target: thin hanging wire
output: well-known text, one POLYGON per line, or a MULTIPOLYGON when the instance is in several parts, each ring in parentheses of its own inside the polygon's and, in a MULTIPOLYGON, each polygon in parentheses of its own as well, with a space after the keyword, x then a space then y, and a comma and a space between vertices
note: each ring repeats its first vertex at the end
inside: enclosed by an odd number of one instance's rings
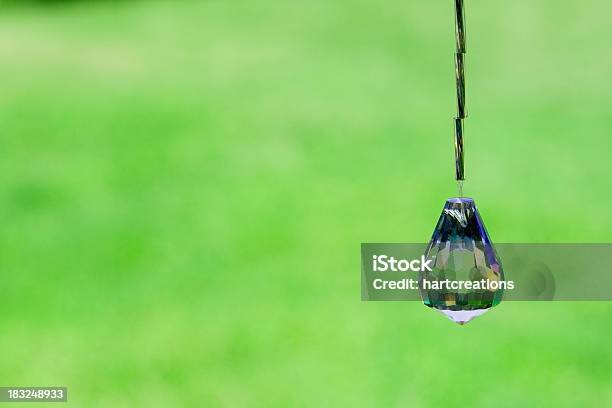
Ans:
POLYGON ((457 116, 455 120, 455 177, 459 184, 460 193, 462 196, 462 183, 465 179, 464 166, 464 120, 467 116, 465 97, 465 72, 464 72, 466 48, 466 38, 463 0, 455 0, 456 22, 455 21, 456 41, 455 66, 457 101, 457 116))

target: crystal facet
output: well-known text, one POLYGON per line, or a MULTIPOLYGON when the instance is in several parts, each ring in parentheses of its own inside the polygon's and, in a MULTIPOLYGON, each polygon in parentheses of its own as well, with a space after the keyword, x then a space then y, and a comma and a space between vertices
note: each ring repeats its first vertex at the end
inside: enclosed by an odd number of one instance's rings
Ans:
POLYGON ((420 291, 424 304, 441 312, 452 320, 460 324, 464 324, 500 303, 503 293, 499 283, 504 280, 503 269, 483 223, 473 199, 467 198, 452 198, 447 201, 426 251, 425 256, 429 259, 434 259, 432 271, 425 271, 420 274, 420 291), (448 282, 458 282, 453 286, 448 282), (461 282, 461 287, 455 288, 461 282))

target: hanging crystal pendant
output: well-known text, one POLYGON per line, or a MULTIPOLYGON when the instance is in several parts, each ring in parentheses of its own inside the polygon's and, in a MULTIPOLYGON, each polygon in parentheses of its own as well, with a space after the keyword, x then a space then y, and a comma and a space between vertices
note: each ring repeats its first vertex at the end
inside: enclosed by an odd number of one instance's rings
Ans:
POLYGON ((500 283, 504 278, 501 263, 491 242, 473 199, 467 198, 452 198, 447 201, 426 251, 425 256, 429 259, 434 259, 432 271, 425 271, 420 274, 420 292, 424 304, 439 311, 457 323, 463 325, 500 303, 503 293, 500 283), (457 289, 449 289, 450 284, 443 285, 444 281, 462 283, 462 287, 457 289))

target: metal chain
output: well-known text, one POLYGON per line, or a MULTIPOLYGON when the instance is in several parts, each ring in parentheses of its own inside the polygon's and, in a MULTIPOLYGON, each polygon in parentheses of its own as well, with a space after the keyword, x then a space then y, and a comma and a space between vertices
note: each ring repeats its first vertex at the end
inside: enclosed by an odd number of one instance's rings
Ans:
POLYGON ((463 141, 464 125, 464 120, 467 116, 465 101, 465 74, 464 69, 466 49, 466 37, 463 0, 455 0, 456 21, 455 25, 456 37, 455 71, 456 79, 457 103, 457 116, 455 119, 455 159, 456 181, 464 181, 464 145, 463 141))

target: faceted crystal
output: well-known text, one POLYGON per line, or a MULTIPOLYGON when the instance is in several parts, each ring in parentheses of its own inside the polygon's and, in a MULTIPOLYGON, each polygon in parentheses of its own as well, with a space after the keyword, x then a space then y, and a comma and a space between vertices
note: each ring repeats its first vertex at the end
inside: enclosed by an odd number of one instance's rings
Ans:
POLYGON ((464 324, 500 303, 503 293, 499 282, 504 280, 503 269, 473 200, 469 198, 452 198, 447 201, 426 251, 425 257, 434 260, 432 270, 420 273, 420 291, 424 304, 439 311, 457 323, 464 324), (451 289, 448 282, 457 282, 451 289), (467 284, 463 283, 460 288, 456 286, 462 282, 472 282, 467 284), (424 286, 425 280, 429 283, 429 287, 424 286))

